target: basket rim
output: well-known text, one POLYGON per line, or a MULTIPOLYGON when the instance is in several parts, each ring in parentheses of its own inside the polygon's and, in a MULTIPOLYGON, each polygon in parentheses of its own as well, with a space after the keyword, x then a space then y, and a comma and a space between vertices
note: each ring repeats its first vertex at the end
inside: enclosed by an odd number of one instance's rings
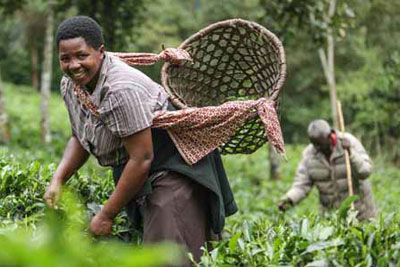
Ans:
MULTIPOLYGON (((275 101, 279 98, 281 89, 285 81, 287 73, 286 61, 285 56, 285 52, 282 44, 278 37, 273 33, 267 29, 263 26, 255 22, 242 19, 238 18, 234 18, 214 23, 200 30, 196 33, 192 35, 183 42, 178 48, 185 49, 189 44, 202 38, 207 34, 212 31, 221 27, 230 26, 228 27, 245 26, 255 30, 267 36, 273 47, 277 49, 278 55, 280 62, 280 67, 279 76, 278 80, 273 89, 273 94, 268 98, 275 101)), ((182 99, 179 98, 168 85, 168 79, 167 70, 170 65, 167 61, 162 67, 161 72, 161 81, 163 86, 167 92, 169 96, 172 103, 179 108, 186 108, 187 106, 182 99)))

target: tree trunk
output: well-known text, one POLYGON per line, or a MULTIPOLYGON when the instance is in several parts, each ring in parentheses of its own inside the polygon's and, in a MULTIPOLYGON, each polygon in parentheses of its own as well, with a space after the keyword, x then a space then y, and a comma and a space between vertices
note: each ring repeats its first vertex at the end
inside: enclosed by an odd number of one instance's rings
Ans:
POLYGON ((32 83, 32 87, 38 90, 39 90, 39 60, 38 49, 33 46, 31 46, 30 49, 31 60, 32 68, 31 79, 32 83))
MULTIPOLYGON (((326 56, 326 54, 323 48, 319 48, 318 52, 320 57, 321 62, 324 72, 329 88, 330 93, 331 107, 333 124, 335 128, 338 128, 337 109, 336 107, 337 103, 337 97, 336 84, 334 70, 334 64, 333 60, 331 60, 327 61, 326 56)), ((329 54, 333 55, 334 53, 333 39, 332 37, 332 41, 328 41, 328 55, 329 54), (331 44, 330 46, 329 44, 330 42, 331 44)), ((333 56, 329 57, 327 58, 333 58, 333 56)), ((330 39, 329 37, 328 40, 330 39)))
POLYGON ((281 178, 280 171, 280 157, 271 144, 268 144, 269 148, 269 154, 270 172, 270 179, 274 180, 278 180, 281 178))
POLYGON ((1 138, 0 142, 5 143, 6 143, 10 142, 11 138, 11 136, 8 118, 6 111, 6 102, 4 98, 2 89, 1 70, 0 71, 0 138, 1 138))
POLYGON ((49 103, 51 81, 52 71, 52 64, 53 42, 54 13, 53 5, 53 1, 48 1, 48 12, 46 24, 46 29, 44 50, 43 65, 43 69, 41 79, 41 138, 43 142, 47 144, 50 143, 51 139, 49 121, 49 103))
MULTIPOLYGON (((327 53, 323 48, 319 48, 318 51, 321 62, 326 80, 328 85, 330 89, 330 93, 331 107, 333 123, 334 128, 338 128, 337 100, 337 95, 335 75, 334 56, 334 43, 333 32, 330 26, 327 31, 327 53)), ((327 23, 331 20, 335 12, 336 4, 336 0, 331 0, 330 3, 328 14, 325 19, 327 23)))

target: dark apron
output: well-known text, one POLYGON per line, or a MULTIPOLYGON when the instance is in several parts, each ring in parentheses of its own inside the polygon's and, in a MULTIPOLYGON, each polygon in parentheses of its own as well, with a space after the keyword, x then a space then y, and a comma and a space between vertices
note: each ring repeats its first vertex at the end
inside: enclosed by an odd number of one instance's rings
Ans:
MULTIPOLYGON (((211 227, 215 233, 220 233, 224 226, 225 222, 225 217, 231 215, 237 211, 237 206, 232 193, 223 165, 219 151, 216 150, 205 157, 195 164, 189 165, 184 161, 168 134, 165 130, 152 128, 152 137, 154 153, 154 159, 151 166, 149 177, 142 188, 133 201, 129 203, 128 214, 135 226, 140 225, 140 213, 137 208, 137 203, 147 195, 152 193, 152 188, 151 183, 153 179, 159 172, 166 171, 173 171, 183 175, 191 179, 205 188, 210 192, 209 200, 211 227)), ((117 183, 123 171, 125 164, 113 167, 113 173, 114 181, 117 183)), ((169 105, 168 110, 173 110, 172 105, 169 105)))

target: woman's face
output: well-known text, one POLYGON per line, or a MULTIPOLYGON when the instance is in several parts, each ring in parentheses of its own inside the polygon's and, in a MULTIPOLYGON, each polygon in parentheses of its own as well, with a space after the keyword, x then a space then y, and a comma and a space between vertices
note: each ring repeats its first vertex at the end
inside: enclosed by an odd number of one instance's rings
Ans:
POLYGON ((77 85, 85 85, 92 89, 96 86, 98 74, 104 57, 104 48, 103 44, 98 50, 88 45, 82 36, 77 38, 68 39, 59 41, 58 49, 59 61, 61 70, 71 78, 77 85))

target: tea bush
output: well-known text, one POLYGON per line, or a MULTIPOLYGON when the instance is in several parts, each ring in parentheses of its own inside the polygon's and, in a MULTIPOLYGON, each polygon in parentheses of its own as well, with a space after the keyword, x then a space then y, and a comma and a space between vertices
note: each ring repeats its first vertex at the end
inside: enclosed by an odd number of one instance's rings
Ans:
MULTIPOLYGON (((51 99, 51 128, 53 139, 51 144, 46 146, 39 141, 39 95, 30 88, 6 84, 7 109, 11 122, 13 142, 0 148, 0 248, 0 266, 155 266, 178 261, 179 253, 172 245, 165 245, 160 248, 140 249, 132 245, 140 243, 139 234, 132 229, 124 212, 117 216, 110 240, 94 240, 84 231, 92 215, 101 209, 114 187, 110 169, 98 167, 93 158, 67 182, 65 198, 72 200, 63 205, 61 211, 53 212, 47 211, 42 197, 61 157, 63 149, 70 134, 68 116, 59 96, 54 95, 51 99)), ((214 249, 210 252, 205 251, 199 266, 398 266, 400 259, 400 219, 397 206, 400 194, 400 170, 386 163, 385 158, 374 159, 375 163, 374 171, 370 178, 373 186, 374 195, 380 216, 375 221, 359 223, 349 211, 349 202, 334 214, 322 215, 318 213, 318 197, 315 189, 302 203, 283 214, 277 211, 276 205, 291 185, 304 144, 296 145, 287 145, 288 162, 281 163, 281 180, 270 181, 267 149, 263 148, 251 155, 225 156, 223 160, 239 207, 238 213, 228 218, 222 240, 214 243, 214 249)))

